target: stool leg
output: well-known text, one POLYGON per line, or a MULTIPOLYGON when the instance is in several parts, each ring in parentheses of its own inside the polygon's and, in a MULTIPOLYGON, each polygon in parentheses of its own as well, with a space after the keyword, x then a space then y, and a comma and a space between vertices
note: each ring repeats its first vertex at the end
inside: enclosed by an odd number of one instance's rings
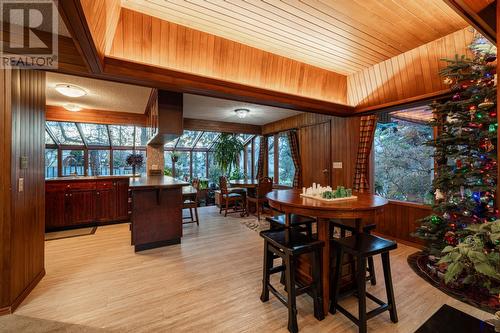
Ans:
POLYGON ((197 207, 194 208, 196 220, 197 225, 199 225, 199 220, 197 207))
POLYGON ((356 277, 357 277, 358 303, 359 306, 358 309, 359 333, 367 333, 366 300, 366 273, 367 263, 366 257, 358 257, 356 277))
POLYGON ((376 285, 376 277, 375 273, 374 262, 373 257, 368 257, 368 269, 371 285, 376 285))
POLYGON ((389 252, 381 253, 383 267, 385 284, 388 301, 390 316, 392 322, 397 323, 398 319, 396 307, 393 287, 392 280, 390 265, 389 252))
POLYGON ((262 291, 260 298, 262 302, 267 302, 269 299, 269 292, 270 272, 271 267, 272 269, 273 262, 272 255, 268 249, 268 245, 267 241, 264 241, 264 255, 263 270, 262 291))
POLYGON ((297 317, 296 302, 295 275, 295 266, 293 262, 293 259, 289 254, 286 258, 286 283, 288 299, 287 303, 288 311, 288 330, 292 333, 298 333, 297 317))
POLYGON ((306 230, 307 236, 308 238, 312 239, 312 223, 308 223, 307 225, 306 223, 306 229, 307 231, 306 230))
POLYGON ((330 282, 330 300, 331 298, 329 311, 332 315, 336 313, 336 308, 339 296, 340 288, 340 282, 342 265, 343 253, 342 249, 339 245, 335 247, 336 255, 336 262, 335 271, 333 275, 333 281, 330 282))
POLYGON ((313 282, 314 286, 313 289, 314 311, 314 315, 316 319, 320 320, 320 321, 324 319, 323 302, 323 296, 321 276, 321 249, 317 249, 312 252, 312 262, 313 266, 312 268, 313 282))

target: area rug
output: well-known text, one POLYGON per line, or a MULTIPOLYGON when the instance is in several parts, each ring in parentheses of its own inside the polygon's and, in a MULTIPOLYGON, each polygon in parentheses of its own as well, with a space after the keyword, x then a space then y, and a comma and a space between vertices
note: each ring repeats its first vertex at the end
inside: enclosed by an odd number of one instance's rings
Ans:
POLYGON ((432 285, 449 296, 490 313, 494 313, 500 310, 500 301, 499 297, 494 297, 484 292, 483 293, 475 288, 470 288, 456 289, 446 285, 440 277, 436 273, 432 272, 428 265, 429 261, 428 254, 421 252, 416 252, 407 258, 408 263, 415 273, 432 285))
POLYGON ((266 221, 264 216, 264 218, 261 218, 260 222, 255 218, 245 218, 240 221, 241 224, 254 231, 259 232, 264 230, 268 230, 270 226, 268 221, 266 221))
POLYGON ((91 227, 74 229, 58 231, 51 232, 45 233, 45 241, 55 240, 67 238, 78 237, 82 236, 93 235, 96 231, 97 227, 95 226, 91 227))

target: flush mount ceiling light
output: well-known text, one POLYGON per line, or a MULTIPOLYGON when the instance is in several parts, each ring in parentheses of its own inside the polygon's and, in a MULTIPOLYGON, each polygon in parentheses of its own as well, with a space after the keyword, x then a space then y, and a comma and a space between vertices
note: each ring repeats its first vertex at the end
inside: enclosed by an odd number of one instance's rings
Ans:
POLYGON ((242 108, 238 108, 240 109, 235 109, 234 111, 240 119, 242 119, 244 118, 249 114, 250 110, 248 109, 242 108))
POLYGON ((65 96, 74 98, 78 97, 82 97, 88 93, 83 89, 77 86, 68 84, 57 84, 55 88, 59 93, 65 96))
POLYGON ((78 106, 80 105, 74 104, 65 104, 63 107, 67 110, 73 112, 77 112, 83 109, 81 108, 83 107, 78 106))

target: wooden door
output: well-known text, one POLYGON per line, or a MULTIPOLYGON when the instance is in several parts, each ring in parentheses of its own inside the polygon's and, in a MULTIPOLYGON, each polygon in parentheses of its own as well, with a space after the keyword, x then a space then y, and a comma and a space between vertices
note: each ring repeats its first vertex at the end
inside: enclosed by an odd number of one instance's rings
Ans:
POLYGON ((95 199, 96 197, 96 220, 99 222, 113 221, 115 214, 115 191, 112 187, 111 189, 97 189, 95 199))
POLYGON ((115 193, 115 213, 114 220, 127 220, 129 217, 129 180, 119 180, 114 183, 115 193))
POLYGON ((299 133, 299 140, 301 160, 302 166, 303 186, 308 187, 315 183, 326 186, 331 184, 330 173, 331 158, 330 156, 331 152, 330 147, 331 138, 330 131, 330 122, 326 122, 319 124, 300 128, 299 133))
POLYGON ((76 225, 88 224, 94 222, 96 217, 95 202, 95 189, 88 189, 86 190, 69 190, 66 194, 65 207, 66 213, 65 224, 69 226, 76 225))

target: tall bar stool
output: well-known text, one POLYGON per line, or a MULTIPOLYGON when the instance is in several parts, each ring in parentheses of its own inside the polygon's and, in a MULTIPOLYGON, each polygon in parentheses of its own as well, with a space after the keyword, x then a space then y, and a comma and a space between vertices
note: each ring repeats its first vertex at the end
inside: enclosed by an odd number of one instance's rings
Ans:
MULTIPOLYGON (((345 238, 348 231, 352 235, 356 234, 356 229, 354 225, 348 225, 345 221, 335 220, 330 220, 330 226, 331 226, 330 230, 331 234, 330 235, 330 239, 333 240, 334 238, 334 229, 336 228, 340 229, 340 238, 345 238)), ((372 285, 376 285, 376 277, 373 257, 368 257, 367 260, 368 267, 367 271, 368 271, 367 279, 372 285)), ((363 232, 369 234, 376 229, 376 224, 370 224, 363 227, 363 232)), ((354 270, 354 268, 351 269, 354 270)))
MULTIPOLYGON (((335 314, 337 310, 342 313, 357 325, 360 333, 366 333, 368 320, 385 311, 389 311, 392 322, 396 323, 398 320, 390 267, 389 252, 397 248, 397 244, 395 242, 365 233, 360 233, 344 238, 339 238, 332 241, 337 253, 336 260, 336 269, 333 275, 331 298, 329 312, 335 314), (343 254, 348 253, 354 256, 357 261, 356 277, 357 283, 357 289, 355 292, 358 299, 358 319, 344 308, 338 304, 340 297, 340 287, 341 269, 343 254), (385 303, 366 291, 366 280, 367 258, 372 257, 381 253, 384 275, 386 292, 388 301, 385 303), (366 297, 380 305, 376 309, 366 312, 366 297)), ((346 295, 354 294, 351 292, 346 295)))
MULTIPOLYGON (((290 226, 297 231, 301 232, 305 232, 311 239, 313 235, 312 230, 312 224, 316 222, 316 218, 294 214, 290 214, 290 226)), ((286 214, 280 214, 270 217, 266 217, 266 219, 270 224, 270 230, 280 230, 286 228, 286 214)))
POLYGON ((324 320, 321 275, 321 250, 324 245, 324 241, 313 240, 305 235, 290 229, 283 230, 271 230, 261 231, 260 234, 264 239, 263 289, 260 299, 266 303, 269 299, 269 290, 288 308, 288 330, 293 333, 298 333, 296 302, 296 296, 309 291, 312 295, 314 304, 314 316, 319 320, 324 320), (312 284, 303 286, 297 286, 295 278, 297 256, 311 253, 312 273, 312 284), (286 288, 287 296, 283 295, 279 292, 270 284, 270 275, 283 271, 285 272, 286 279, 286 288), (281 258, 283 262, 281 265, 274 267, 274 259, 281 258))

